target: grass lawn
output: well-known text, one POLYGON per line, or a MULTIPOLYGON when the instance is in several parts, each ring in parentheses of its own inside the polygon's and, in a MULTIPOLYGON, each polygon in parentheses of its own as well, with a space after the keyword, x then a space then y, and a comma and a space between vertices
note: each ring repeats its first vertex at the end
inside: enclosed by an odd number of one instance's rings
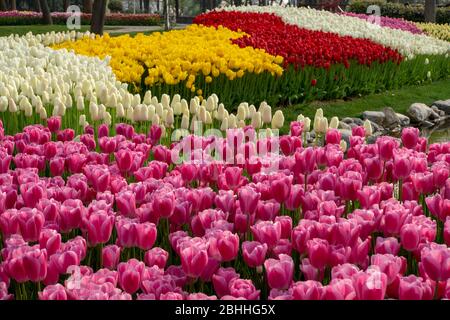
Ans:
MULTIPOLYGON (((443 100, 450 99, 450 78, 446 80, 442 80, 419 86, 415 86, 405 87, 401 89, 389 91, 382 93, 369 95, 358 98, 352 98, 346 101, 342 100, 328 101, 316 101, 306 104, 295 105, 281 108, 285 116, 285 119, 287 124, 296 119, 300 113, 313 119, 315 113, 318 108, 322 108, 326 117, 338 116, 341 119, 345 117, 360 117, 362 113, 367 110, 375 111, 380 110, 387 106, 391 107, 398 112, 405 114, 409 106, 415 102, 421 102, 426 104, 430 104, 437 100, 443 100)), ((284 131, 288 128, 283 128, 284 131)))
MULTIPOLYGON (((67 26, 63 25, 21 25, 17 26, 0 26, 0 36, 8 36, 12 34, 16 34, 23 35, 31 31, 34 34, 40 34, 49 32, 53 31, 57 32, 68 31, 67 26)), ((90 26, 86 25, 83 25, 79 31, 83 32, 89 30, 90 26)), ((114 26, 105 26, 105 31, 110 29, 114 29, 114 26)))

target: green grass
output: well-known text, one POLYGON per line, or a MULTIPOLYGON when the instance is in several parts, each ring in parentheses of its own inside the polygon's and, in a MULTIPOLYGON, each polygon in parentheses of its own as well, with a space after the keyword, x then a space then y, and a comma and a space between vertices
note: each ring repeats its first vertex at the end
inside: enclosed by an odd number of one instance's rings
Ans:
MULTIPOLYGON (((31 31, 34 34, 40 34, 54 31, 59 32, 68 31, 69 29, 64 25, 21 25, 19 26, 0 26, 0 36, 8 36, 12 34, 16 34, 23 35, 31 31)), ((83 25, 79 31, 85 32, 85 31, 89 30, 90 26, 83 25)), ((117 27, 111 26, 105 26, 105 30, 113 29, 117 27)))
POLYGON ((326 117, 338 116, 341 119, 345 117, 360 117, 362 113, 367 110, 375 111, 380 110, 387 106, 392 107, 396 112, 405 114, 409 106, 415 102, 421 102, 426 104, 430 104, 437 100, 443 100, 450 99, 450 78, 448 79, 426 84, 418 86, 411 86, 396 90, 387 91, 383 93, 367 95, 362 97, 349 99, 346 101, 342 100, 326 101, 316 101, 306 104, 295 105, 281 108, 285 116, 286 123, 295 120, 300 113, 311 118, 313 118, 317 109, 322 108, 326 117))

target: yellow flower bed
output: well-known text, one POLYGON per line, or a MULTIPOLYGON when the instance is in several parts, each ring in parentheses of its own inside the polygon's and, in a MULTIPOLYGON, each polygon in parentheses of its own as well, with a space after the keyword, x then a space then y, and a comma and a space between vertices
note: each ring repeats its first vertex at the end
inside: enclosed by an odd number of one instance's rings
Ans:
POLYGON ((195 81, 201 73, 205 77, 205 82, 210 82, 221 74, 225 75, 231 80, 241 77, 246 73, 256 73, 269 72, 273 75, 281 75, 283 71, 281 65, 284 59, 280 56, 272 56, 263 50, 250 47, 241 48, 237 45, 233 44, 231 40, 244 36, 244 32, 234 32, 226 28, 221 27, 217 28, 197 25, 192 25, 183 30, 178 30, 162 33, 157 32, 150 35, 137 34, 134 38, 127 35, 112 37, 107 35, 93 39, 86 37, 77 41, 68 41, 52 47, 56 49, 66 48, 80 54, 90 56, 97 56, 103 59, 107 56, 111 57, 110 64, 119 81, 140 85, 142 76, 145 70, 144 65, 148 68, 148 75, 145 79, 145 84, 150 86, 155 84, 162 83, 173 85, 185 81, 186 87, 195 92, 195 81))
POLYGON ((450 41, 450 24, 444 24, 424 23, 416 23, 417 26, 423 31, 427 34, 435 38, 442 39, 440 40, 450 41))

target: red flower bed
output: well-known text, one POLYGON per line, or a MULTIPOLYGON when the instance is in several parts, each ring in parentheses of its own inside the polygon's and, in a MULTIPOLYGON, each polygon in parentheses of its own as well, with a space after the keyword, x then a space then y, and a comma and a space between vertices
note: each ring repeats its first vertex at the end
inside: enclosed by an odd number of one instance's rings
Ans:
POLYGON ((398 51, 387 48, 366 39, 359 39, 346 36, 345 37, 332 33, 302 29, 296 26, 285 24, 282 19, 272 14, 262 13, 220 12, 211 12, 195 17, 194 23, 210 26, 217 26, 221 25, 235 31, 240 30, 250 35, 232 41, 241 47, 250 46, 266 50, 269 54, 283 56, 285 60, 285 65, 293 65, 297 67, 309 65, 317 67, 329 68, 332 64, 341 63, 348 67, 352 59, 361 64, 369 65, 374 62, 383 63, 389 61, 398 63, 403 59, 398 51))

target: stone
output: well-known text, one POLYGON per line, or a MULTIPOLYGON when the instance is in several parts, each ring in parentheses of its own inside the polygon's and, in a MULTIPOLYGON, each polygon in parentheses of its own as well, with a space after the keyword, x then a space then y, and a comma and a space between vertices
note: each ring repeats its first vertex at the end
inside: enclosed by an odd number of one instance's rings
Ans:
POLYGON ((396 114, 400 121, 400 125, 404 127, 407 126, 409 126, 410 122, 410 118, 405 115, 398 113, 396 114))
POLYGON ((361 119, 357 118, 353 118, 353 123, 354 123, 358 126, 363 126, 364 121, 361 119))
POLYGON ((427 120, 434 111, 429 107, 425 104, 421 103, 414 103, 412 104, 411 104, 408 110, 408 116, 409 114, 411 120, 417 123, 421 123, 427 120))
POLYGON ((351 126, 348 124, 342 121, 340 121, 339 124, 339 128, 342 129, 351 130, 351 126))
POLYGON ((427 120, 427 121, 422 122, 421 125, 421 126, 426 128, 433 127, 435 124, 427 120))
POLYGON ((383 127, 372 121, 370 121, 371 123, 372 128, 373 132, 377 132, 385 130, 384 129, 383 127))
POLYGON ((367 143, 372 144, 376 142, 377 138, 381 136, 382 134, 381 132, 377 132, 371 135, 372 136, 367 137, 367 143))
POLYGON ((440 110, 444 112, 448 115, 450 115, 450 99, 446 99, 448 100, 440 100, 433 102, 433 105, 437 107, 440 110))
POLYGON ((353 123, 353 118, 347 117, 346 117, 341 120, 341 121, 347 124, 349 124, 353 123))
POLYGON ((383 112, 379 111, 364 111, 362 114, 362 118, 365 120, 369 120, 380 125, 382 125, 385 120, 385 115, 383 112))
POLYGON ((385 115, 384 121, 382 125, 386 128, 392 128, 396 127, 400 125, 400 120, 397 115, 395 111, 390 107, 386 107, 383 109, 384 117, 385 115))

